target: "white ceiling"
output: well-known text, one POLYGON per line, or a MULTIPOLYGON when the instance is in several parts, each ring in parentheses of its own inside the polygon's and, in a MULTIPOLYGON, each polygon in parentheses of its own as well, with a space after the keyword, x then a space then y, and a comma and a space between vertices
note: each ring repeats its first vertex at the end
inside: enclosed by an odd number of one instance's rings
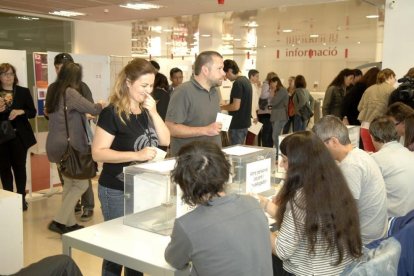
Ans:
MULTIPOLYGON (((142 2, 155 4, 163 6, 163 8, 151 10, 138 11, 119 7, 120 4, 126 4, 128 0, 0 0, 0 9, 4 12, 16 12, 43 15, 49 15, 49 12, 62 10, 79 12, 87 14, 84 16, 75 17, 79 20, 102 22, 112 22, 155 19, 161 17, 172 17, 176 16, 231 11, 241 11, 262 9, 287 6, 320 4, 321 3, 341 2, 347 0, 248 0, 224 0, 224 5, 219 5, 217 0, 158 0, 136 1, 131 0, 130 2, 142 2)), ((356 0, 374 4, 380 0, 356 0)))

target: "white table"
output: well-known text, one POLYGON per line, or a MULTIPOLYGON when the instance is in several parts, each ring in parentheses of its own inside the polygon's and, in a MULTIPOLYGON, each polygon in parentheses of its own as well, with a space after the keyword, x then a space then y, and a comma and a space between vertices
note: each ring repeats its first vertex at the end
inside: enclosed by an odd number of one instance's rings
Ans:
POLYGON ((170 240, 170 237, 149 232, 129 226, 123 224, 123 217, 95 225, 79 230, 62 235, 63 253, 71 257, 71 249, 74 248, 105 259, 145 273, 150 275, 177 276, 189 275, 189 271, 176 270, 167 263, 164 258, 164 252, 166 247, 170 240))

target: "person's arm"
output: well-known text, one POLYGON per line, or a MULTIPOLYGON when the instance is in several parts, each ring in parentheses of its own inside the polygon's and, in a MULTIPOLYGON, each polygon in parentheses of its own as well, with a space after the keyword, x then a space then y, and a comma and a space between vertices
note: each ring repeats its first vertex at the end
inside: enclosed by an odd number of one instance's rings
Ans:
POLYGON ((145 148, 136 152, 132 151, 117 151, 110 148, 115 137, 115 136, 109 133, 99 126, 97 126, 95 132, 94 139, 92 145, 92 155, 94 160, 98 162, 113 163, 120 163, 138 161, 147 161, 153 159, 156 155, 156 151, 154 148, 148 147, 145 148))
POLYGON ((170 143, 170 134, 169 130, 164 122, 158 113, 156 109, 156 103, 153 97, 149 94, 147 94, 147 96, 143 104, 143 108, 144 108, 149 111, 148 112, 151 118, 155 128, 158 137, 159 143, 160 145, 164 146, 168 146, 170 143))
POLYGON ((75 90, 73 89, 67 89, 66 92, 66 102, 68 107, 68 111, 70 109, 74 109, 81 113, 88 113, 92 115, 98 115, 101 111, 103 107, 103 104, 99 103, 95 104, 92 103, 75 90))
POLYGON ((9 119, 13 120, 18 116, 24 115, 28 118, 34 118, 36 115, 36 109, 34 105, 33 99, 30 92, 29 88, 19 87, 17 93, 22 93, 23 104, 23 108, 21 109, 14 109, 10 112, 9 119))
POLYGON ((204 136, 214 136, 219 135, 221 130, 222 124, 217 122, 214 122, 209 125, 200 127, 195 127, 187 126, 183 124, 173 123, 175 122, 166 121, 165 123, 169 130, 172 137, 181 138, 186 138, 204 136))
POLYGON ((221 110, 232 111, 238 111, 240 109, 241 99, 235 98, 234 97, 232 103, 226 104, 228 105, 223 105, 219 108, 221 108, 221 110))
POLYGON ((273 218, 275 218, 278 206, 271 200, 266 197, 258 195, 257 196, 259 199, 259 203, 262 208, 263 208, 264 212, 268 214, 273 218))
POLYGON ((86 83, 82 82, 81 83, 81 95, 86 98, 86 99, 92 103, 94 103, 94 101, 91 90, 90 89, 86 83))
POLYGON ((331 105, 333 94, 333 92, 335 88, 334 86, 330 86, 325 93, 325 95, 323 101, 322 112, 323 116, 331 114, 331 105))
POLYGON ((164 255, 167 262, 172 266, 177 269, 183 269, 187 266, 190 261, 192 247, 191 243, 178 220, 175 220, 170 242, 167 247, 164 255))
MULTIPOLYGON (((295 217, 293 217, 292 211, 288 205, 284 215, 283 222, 278 232, 277 236, 272 237, 272 251, 282 260, 286 260, 290 258, 295 252, 299 246, 301 239, 301 235, 303 235, 305 230, 304 225, 304 217, 303 210, 295 209, 295 217)), ((290 205, 290 203, 287 204, 290 205)))
POLYGON ((283 89, 281 89, 277 91, 271 99, 270 101, 270 105, 275 106, 277 106, 286 99, 287 96, 288 98, 288 94, 287 91, 283 91, 283 89))

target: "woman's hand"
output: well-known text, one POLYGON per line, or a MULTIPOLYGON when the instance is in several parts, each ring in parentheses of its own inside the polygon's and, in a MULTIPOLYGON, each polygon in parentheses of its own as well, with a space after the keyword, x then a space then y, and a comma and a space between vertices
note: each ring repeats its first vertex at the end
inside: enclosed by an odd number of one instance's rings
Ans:
POLYGON ((156 157, 157 153, 156 149, 153 147, 146 147, 141 150, 137 152, 137 161, 147 161, 152 160, 156 157))
POLYGON ((10 112, 9 119, 9 120, 13 120, 18 116, 22 115, 26 112, 24 110, 20 109, 14 109, 10 112))
POLYGON ((0 98, 0 112, 1 112, 5 111, 6 107, 4 99, 1 97, 0 98))
POLYGON ((156 107, 156 102, 153 97, 149 94, 148 93, 143 103, 143 108, 147 109, 150 113, 155 112, 157 112, 156 107))

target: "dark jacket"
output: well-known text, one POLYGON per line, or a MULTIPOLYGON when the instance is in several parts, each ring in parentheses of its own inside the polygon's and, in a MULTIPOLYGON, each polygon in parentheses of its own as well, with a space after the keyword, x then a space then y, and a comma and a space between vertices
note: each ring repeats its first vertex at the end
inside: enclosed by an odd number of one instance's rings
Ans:
POLYGON ((29 89, 24 87, 19 86, 15 85, 13 89, 13 103, 10 109, 1 113, 0 114, 0 120, 7 120, 12 109, 20 109, 24 110, 24 114, 16 117, 15 119, 11 121, 13 127, 16 131, 16 138, 20 139, 22 143, 27 149, 34 145, 37 142, 35 137, 31 126, 28 119, 35 117, 37 111, 34 105, 33 99, 29 89))

